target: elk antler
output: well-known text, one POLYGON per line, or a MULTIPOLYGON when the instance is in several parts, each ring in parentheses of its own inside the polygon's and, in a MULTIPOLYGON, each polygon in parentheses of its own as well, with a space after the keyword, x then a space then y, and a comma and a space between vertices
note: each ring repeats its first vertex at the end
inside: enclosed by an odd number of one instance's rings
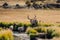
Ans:
POLYGON ((27 17, 30 21, 29 15, 27 17))
POLYGON ((34 19, 36 19, 36 15, 35 14, 34 19))

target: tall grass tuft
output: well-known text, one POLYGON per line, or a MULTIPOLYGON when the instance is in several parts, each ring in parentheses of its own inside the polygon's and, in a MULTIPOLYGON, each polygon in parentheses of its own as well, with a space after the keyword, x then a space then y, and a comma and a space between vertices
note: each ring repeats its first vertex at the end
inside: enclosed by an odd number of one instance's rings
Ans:
POLYGON ((48 39, 50 39, 54 37, 55 37, 55 33, 54 35, 55 30, 51 29, 47 29, 47 35, 46 35, 48 39))
POLYGON ((4 30, 6 29, 2 29, 0 32, 0 40, 13 40, 13 34, 11 30, 8 29, 4 30))

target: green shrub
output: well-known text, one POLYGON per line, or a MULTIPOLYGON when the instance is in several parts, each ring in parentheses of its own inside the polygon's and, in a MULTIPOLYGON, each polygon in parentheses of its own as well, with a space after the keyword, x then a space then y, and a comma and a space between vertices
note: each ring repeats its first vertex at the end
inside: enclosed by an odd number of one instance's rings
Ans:
POLYGON ((35 29, 37 32, 42 33, 46 33, 47 29, 46 27, 39 27, 35 29))
POLYGON ((40 26, 49 27, 50 26, 54 26, 54 24, 50 24, 44 23, 39 23, 40 26))
POLYGON ((28 27, 26 31, 26 33, 30 35, 31 34, 37 34, 37 31, 30 27, 28 27))
POLYGON ((55 37, 60 37, 60 27, 54 26, 56 27, 52 26, 54 27, 48 27, 49 30, 54 30, 53 33, 54 36, 55 34, 55 37))
POLYGON ((47 27, 52 26, 54 25, 52 24, 44 24, 43 26, 47 27))
POLYGON ((19 27, 21 27, 25 24, 21 23, 18 23, 17 26, 19 27))
POLYGON ((8 27, 14 24, 10 23, 0 22, 0 27, 4 28, 2 27, 10 28, 8 27))
POLYGON ((4 27, 4 23, 0 22, 0 27, 4 27))
POLYGON ((58 37, 58 34, 56 34, 54 29, 49 28, 45 27, 39 27, 34 29, 39 33, 46 33, 46 37, 50 39, 51 38, 55 37, 57 35, 58 37))
POLYGON ((60 33, 54 33, 55 35, 55 37, 60 37, 60 33))
POLYGON ((58 30, 54 30, 56 31, 52 34, 55 34, 55 37, 60 37, 60 31, 58 30))
POLYGON ((55 33, 54 35, 55 30, 49 29, 47 29, 47 36, 46 34, 47 38, 51 39, 49 38, 51 38, 55 37, 55 33))
POLYGON ((26 33, 30 35, 30 40, 35 40, 37 38, 34 38, 38 35, 36 35, 38 32, 32 28, 31 27, 27 27, 29 28, 26 30, 26 33))
POLYGON ((37 35, 31 34, 30 36, 30 40, 36 40, 37 35))
POLYGON ((2 29, 3 28, 0 28, 0 32, 2 29))
POLYGON ((31 27, 31 24, 27 23, 29 24, 23 24, 26 25, 27 27, 31 27))

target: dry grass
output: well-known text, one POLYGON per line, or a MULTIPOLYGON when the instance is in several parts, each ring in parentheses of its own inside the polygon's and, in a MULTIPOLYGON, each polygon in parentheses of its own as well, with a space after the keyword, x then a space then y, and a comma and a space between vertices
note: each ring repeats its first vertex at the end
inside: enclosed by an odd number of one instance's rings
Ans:
MULTIPOLYGON (((57 23, 55 22, 60 23, 60 10, 40 10, 28 9, 6 9, 0 8, 0 22, 21 22, 28 23, 30 21, 27 19, 27 15, 30 15, 31 18, 35 17, 33 16, 36 15, 38 20, 40 21, 40 20, 45 23, 57 23)), ((57 33, 60 33, 60 28, 58 27, 51 27, 52 29, 56 29, 57 33)), ((14 2, 10 3, 12 2, 8 2, 10 5, 14 4, 15 5, 17 3, 21 3, 23 6, 24 2, 14 2)), ((60 40, 60 38, 53 38, 53 40, 60 40)), ((0 5, 4 3, 5 2, 0 2, 0 5)))
MULTIPOLYGON (((43 22, 48 23, 46 22, 51 23, 56 23, 56 22, 60 23, 60 10, 52 10, 48 9, 50 10, 46 9, 48 10, 42 10, 44 9, 40 10, 28 9, 6 9, 0 8, 0 21, 5 22, 28 22, 30 20, 27 19, 27 15, 30 15, 31 18, 35 17, 33 16, 36 15, 38 20, 40 21, 41 20, 43 22)), ((18 4, 23 5, 26 3, 23 1, 7 1, 9 5, 14 5, 18 3, 18 4)), ((5 1, 0 1, 0 5, 2 5, 4 2, 5 1)))
POLYGON ((0 21, 5 22, 28 22, 29 20, 28 21, 27 16, 30 15, 30 18, 33 18, 35 14, 36 15, 38 20, 40 21, 41 19, 42 22, 49 23, 53 23, 60 22, 60 10, 40 10, 28 9, 4 9, 0 8, 0 21))
POLYGON ((4 40, 13 40, 13 34, 11 30, 8 29, 4 30, 6 29, 2 29, 0 32, 0 40, 4 37, 4 40))
MULTIPOLYGON (((5 22, 24 22, 25 23, 30 21, 27 19, 27 15, 30 15, 32 19, 34 16, 35 15, 37 15, 37 19, 43 21, 41 22, 49 23, 53 23, 60 22, 60 10, 36 10, 32 9, 34 10, 30 9, 29 10, 27 9, 0 9, 0 21, 5 22)), ((53 40, 60 40, 60 38, 53 38, 53 40)), ((59 31, 60 33, 60 29, 56 28, 59 30, 58 33, 59 31)), ((54 27, 53 26, 53 28, 54 28, 54 27)))

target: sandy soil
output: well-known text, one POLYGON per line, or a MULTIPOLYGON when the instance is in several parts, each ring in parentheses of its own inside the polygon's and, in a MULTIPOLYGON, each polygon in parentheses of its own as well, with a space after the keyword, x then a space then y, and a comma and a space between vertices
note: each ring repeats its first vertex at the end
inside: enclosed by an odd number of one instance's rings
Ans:
POLYGON ((31 19, 32 17, 33 19, 34 15, 36 15, 38 20, 40 21, 40 20, 44 22, 53 23, 60 22, 60 10, 40 10, 28 9, 4 9, 0 8, 0 21, 5 22, 28 22, 29 20, 28 21, 27 17, 29 14, 31 19))

